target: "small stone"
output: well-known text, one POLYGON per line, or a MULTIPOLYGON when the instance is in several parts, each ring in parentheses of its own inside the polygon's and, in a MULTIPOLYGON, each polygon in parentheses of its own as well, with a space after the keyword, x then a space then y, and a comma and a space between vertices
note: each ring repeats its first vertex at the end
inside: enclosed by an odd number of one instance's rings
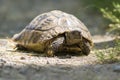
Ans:
POLYGON ((46 64, 50 64, 48 60, 46 64))
POLYGON ((2 59, 0 59, 0 63, 6 63, 6 61, 2 59))
POLYGON ((19 59, 24 60, 25 60, 25 57, 22 57, 19 59))
POLYGON ((2 68, 6 62, 5 60, 1 59, 0 60, 0 68, 2 68))
POLYGON ((71 58, 71 55, 66 55, 66 58, 71 58))

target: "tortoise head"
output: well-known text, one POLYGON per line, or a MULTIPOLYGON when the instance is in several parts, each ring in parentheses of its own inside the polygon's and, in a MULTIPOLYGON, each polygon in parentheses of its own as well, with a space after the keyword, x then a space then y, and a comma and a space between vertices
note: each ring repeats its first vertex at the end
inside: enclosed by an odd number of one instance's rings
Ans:
POLYGON ((12 38, 13 41, 17 42, 20 38, 21 36, 19 34, 15 34, 12 38))
POLYGON ((27 32, 24 28, 20 33, 15 34, 12 38, 13 41, 16 42, 20 42, 20 43, 25 41, 26 39, 27 37, 28 39, 28 33, 30 36, 30 32, 29 34, 28 31, 27 32))
POLYGON ((74 30, 76 31, 65 32, 65 44, 70 45, 77 44, 81 42, 82 40, 82 36, 80 31, 74 30))

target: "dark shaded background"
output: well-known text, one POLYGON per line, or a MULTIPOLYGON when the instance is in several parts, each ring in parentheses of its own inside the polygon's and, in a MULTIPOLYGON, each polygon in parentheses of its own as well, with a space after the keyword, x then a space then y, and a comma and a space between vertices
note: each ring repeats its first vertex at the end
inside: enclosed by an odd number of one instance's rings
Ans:
POLYGON ((92 34, 92 35, 99 34, 104 34, 105 30, 105 28, 107 24, 103 18, 102 15, 97 8, 92 4, 97 4, 93 2, 94 3, 89 2, 89 0, 0 0, 0 37, 4 37, 2 38, 8 37, 12 37, 12 35, 22 30, 33 18, 42 13, 50 11, 56 9, 58 9, 72 14, 79 18, 89 29, 92 34))

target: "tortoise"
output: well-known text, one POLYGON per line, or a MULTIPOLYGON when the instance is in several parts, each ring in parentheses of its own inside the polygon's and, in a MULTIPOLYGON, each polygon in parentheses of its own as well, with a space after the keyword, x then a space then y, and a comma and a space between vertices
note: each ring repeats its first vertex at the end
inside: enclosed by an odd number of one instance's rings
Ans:
POLYGON ((58 53, 68 53, 82 55, 80 54, 87 55, 89 54, 91 49, 93 45, 93 44, 90 32, 89 31, 87 28, 81 21, 71 14, 66 13, 62 11, 56 10, 52 10, 54 11, 47 12, 39 15, 30 22, 20 33, 16 34, 12 37, 12 42, 13 40, 16 44, 17 49, 26 49, 31 51, 35 51, 37 52, 46 54, 48 56, 53 56, 58 53))

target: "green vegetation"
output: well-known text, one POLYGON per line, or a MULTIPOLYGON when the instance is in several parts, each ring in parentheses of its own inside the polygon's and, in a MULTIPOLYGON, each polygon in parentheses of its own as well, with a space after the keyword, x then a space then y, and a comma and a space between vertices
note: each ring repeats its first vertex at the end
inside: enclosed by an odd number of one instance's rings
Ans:
POLYGON ((119 35, 120 33, 120 3, 114 3, 113 1, 113 7, 112 11, 111 8, 102 8, 100 9, 103 14, 103 16, 107 19, 111 21, 111 23, 109 25, 110 29, 109 27, 109 32, 114 32, 114 33, 119 35))
POLYGON ((109 33, 113 33, 113 34, 117 35, 116 42, 116 46, 112 48, 108 49, 110 48, 107 48, 103 50, 95 51, 97 57, 101 63, 106 63, 107 62, 108 63, 115 62, 119 60, 120 60, 120 3, 112 2, 112 6, 110 8, 109 6, 105 8, 100 8, 100 10, 103 14, 103 18, 104 17, 110 21, 109 26, 108 24, 109 28, 108 26, 108 31, 109 33))
POLYGON ((101 50, 96 50, 95 52, 96 56, 98 59, 100 63, 111 63, 115 62, 120 61, 120 40, 118 39, 116 39, 116 46, 112 48, 108 48, 101 50))

